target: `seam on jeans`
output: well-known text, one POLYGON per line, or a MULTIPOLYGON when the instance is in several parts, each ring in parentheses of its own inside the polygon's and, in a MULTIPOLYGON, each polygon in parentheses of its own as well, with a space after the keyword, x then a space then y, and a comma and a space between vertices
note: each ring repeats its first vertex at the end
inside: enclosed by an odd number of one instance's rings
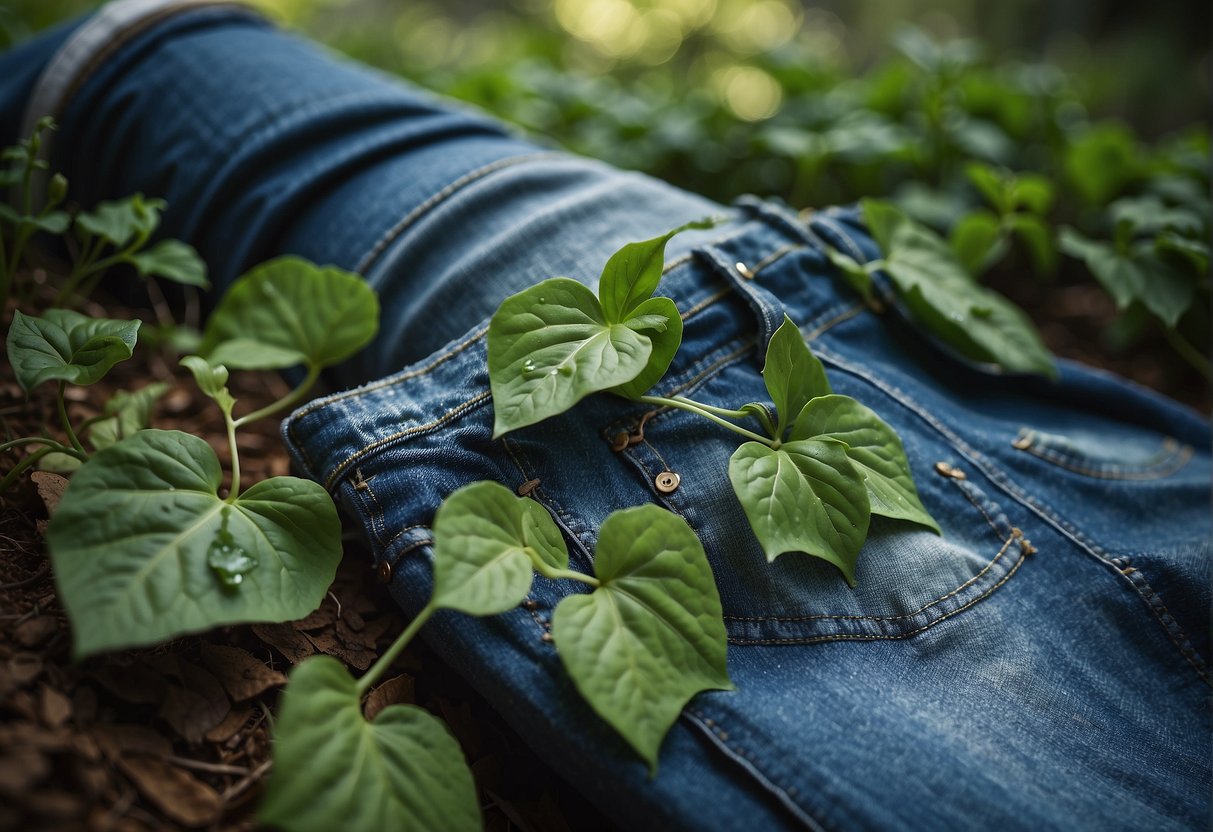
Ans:
POLYGON ((679 314, 683 321, 687 321, 691 317, 708 308, 734 292, 734 290, 731 286, 728 286, 716 292, 692 306, 684 313, 679 314))
MULTIPOLYGON (((421 528, 429 528, 423 524, 413 524, 397 531, 394 535, 383 544, 385 551, 391 547, 398 539, 410 531, 411 531, 421 528)), ((409 551, 413 547, 410 547, 404 551, 409 551)))
POLYGON ((750 639, 742 637, 729 637, 729 643, 745 645, 808 644, 836 641, 857 641, 900 640, 908 638, 923 632, 971 607, 986 598, 1006 583, 1015 574, 1026 558, 1026 554, 1021 548, 1019 557, 1005 575, 983 592, 956 609, 948 612, 920 627, 911 631, 890 635, 886 634, 878 635, 855 634, 832 635, 798 638, 778 638, 750 639))
POLYGON ((836 222, 830 217, 824 214, 817 214, 817 221, 829 228, 843 243, 845 247, 849 249, 850 254, 861 264, 867 262, 867 259, 858 245, 841 225, 836 222))
POLYGON ((1019 538, 1012 534, 987 564, 981 570, 955 589, 927 603, 913 612, 895 615, 883 616, 820 614, 801 616, 724 616, 725 620, 742 621, 768 621, 791 622, 819 620, 876 621, 897 621, 916 617, 930 608, 960 593, 979 580, 998 563, 1011 545, 1019 538))
POLYGON ((490 391, 486 390, 448 411, 440 417, 427 423, 409 428, 382 438, 365 446, 358 451, 348 456, 336 466, 325 482, 325 487, 330 490, 334 483, 354 462, 379 449, 400 439, 437 428, 484 403, 491 396, 490 391))
MULTIPOLYGON (((822 349, 820 357, 828 363, 872 385, 919 418, 947 439, 961 456, 969 460, 993 483, 1010 497, 1034 512, 1064 537, 1097 561, 1121 572, 1104 549, 1050 509, 1042 505, 1022 489, 999 468, 923 408, 912 398, 894 385, 867 374, 827 349, 822 349)), ((1201 678, 1213 687, 1204 658, 1197 652, 1177 621, 1174 631, 1160 620, 1168 637, 1201 678)), ((1148 600, 1138 590, 1138 595, 1153 610, 1148 600)))
POLYGON ((788 254, 794 251, 805 248, 807 244, 801 243, 793 243, 785 245, 762 259, 754 265, 747 267, 751 279, 756 278, 760 271, 771 265, 788 254))
POLYGON ((369 494, 370 500, 373 504, 373 509, 370 517, 372 529, 375 535, 376 540, 382 548, 385 544, 383 540, 383 536, 385 532, 385 518, 382 506, 373 488, 368 480, 362 482, 362 490, 364 490, 369 494))
POLYGON ((460 177, 426 199, 385 232, 381 236, 372 247, 360 260, 355 268, 356 272, 364 274, 399 236, 419 219, 463 188, 495 172, 527 162, 556 158, 563 158, 562 154, 550 152, 528 154, 500 159, 476 169, 460 177))
POLYGON ((813 832, 826 832, 828 826, 809 808, 801 805, 794 800, 794 795, 800 793, 796 787, 785 787, 757 767, 752 754, 746 754, 743 749, 729 742, 727 732, 717 729, 715 720, 705 716, 702 712, 688 706, 684 712, 684 717, 709 737, 717 747, 736 763, 741 766, 753 777, 802 823, 813 832))
POLYGON ((349 398, 359 398, 367 394, 431 372, 439 366, 475 344, 485 336, 488 328, 486 324, 469 333, 464 339, 449 350, 433 357, 429 363, 421 367, 397 373, 366 385, 315 400, 297 411, 292 417, 292 423, 330 404, 349 398))
POLYGON ((554 522, 561 528, 583 558, 583 564, 592 568, 593 559, 578 533, 574 531, 574 527, 587 525, 579 522, 577 517, 567 510, 542 484, 542 478, 536 477, 537 469, 517 442, 508 437, 502 437, 501 442, 511 460, 517 468, 524 480, 540 479, 540 484, 528 495, 545 507, 553 517, 554 522))
POLYGON ((1192 445, 1180 444, 1171 437, 1164 437, 1163 447, 1151 461, 1134 466, 1119 466, 1112 463, 1103 468, 1095 468, 1078 463, 1063 453, 1039 442, 1037 432, 1025 428, 1012 447, 1070 471, 1094 478, 1111 480, 1140 481, 1159 479, 1175 473, 1186 465, 1195 454, 1192 445))
POLYGON ((1207 666, 1200 655, 1157 593, 1144 577, 1141 569, 1129 568, 1126 562, 1126 567, 1119 570, 1122 577, 1126 579, 1134 589, 1146 602, 1151 612, 1163 627, 1184 656, 1207 684, 1213 685, 1207 670, 1207 666))
POLYGON ((399 563, 401 559, 417 549, 433 545, 434 541, 432 537, 413 542, 395 553, 393 560, 393 566, 399 563))
MULTIPOLYGON (((829 330, 867 310, 867 306, 863 302, 846 305, 840 312, 835 313, 836 307, 818 316, 818 319, 826 315, 834 314, 834 317, 830 318, 822 323, 817 325, 807 333, 804 332, 804 327, 800 327, 802 336, 806 341, 815 339, 829 330)), ((804 326, 809 326, 811 321, 804 326)))

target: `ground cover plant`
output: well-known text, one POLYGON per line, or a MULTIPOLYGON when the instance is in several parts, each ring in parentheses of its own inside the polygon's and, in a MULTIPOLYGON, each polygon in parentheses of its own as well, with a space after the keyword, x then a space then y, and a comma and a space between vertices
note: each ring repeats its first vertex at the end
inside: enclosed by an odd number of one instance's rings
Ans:
MULTIPOLYGON (((160 202, 141 196, 82 212, 70 204, 66 182, 50 178, 43 202, 28 188, 30 144, 10 150, 6 178, 30 195, 15 209, 1 207, 3 285, 23 318, 16 334, 46 358, 6 370, 3 531, 0 570, 0 708, 11 722, 0 727, 0 825, 43 825, 86 817, 112 827, 248 825, 269 767, 269 726, 273 721, 286 759, 313 756, 315 713, 338 714, 347 731, 331 733, 368 748, 396 732, 423 742, 439 736, 425 714, 383 708, 422 700, 457 733, 479 790, 473 798, 461 773, 450 799, 465 807, 475 799, 489 828, 528 819, 535 827, 587 821, 593 811, 565 792, 525 791, 557 777, 528 762, 532 784, 509 776, 522 742, 483 739, 501 733, 487 707, 467 718, 469 692, 433 695, 427 680, 444 678, 447 691, 460 685, 416 643, 390 639, 406 625, 347 562, 317 610, 291 624, 262 624, 174 638, 168 647, 108 653, 69 667, 63 597, 47 589, 34 480, 53 505, 62 474, 103 453, 176 464, 163 453, 172 441, 195 472, 187 517, 207 517, 213 538, 197 537, 199 580, 220 600, 252 593, 272 558, 225 536, 258 524, 259 483, 288 474, 270 415, 307 394, 237 365, 248 344, 219 351, 223 340, 269 328, 247 316, 206 339, 171 318, 149 279, 151 311, 123 309, 102 294, 119 270, 204 287, 202 264, 179 244, 154 239, 160 202), (68 266, 55 271, 32 250, 35 235, 62 235, 68 266), (153 423, 205 437, 202 444, 157 433, 111 450, 153 423), (298 665, 276 722, 267 708, 286 679, 273 663, 298 665), (159 737, 129 729, 154 717, 159 737), (206 355, 176 371, 178 355, 206 355), (307 652, 334 657, 305 663, 307 652)), ((879 269, 917 322, 975 361, 1009 360, 1019 369, 1050 374, 1052 359, 987 287, 995 287, 1028 306, 1050 346, 1065 354, 1116 367, 1195 404, 1207 403, 1209 181, 1207 123, 1188 116, 1133 128, 1100 114, 1091 79, 1044 63, 1008 61, 980 44, 907 30, 865 68, 820 60, 820 27, 788 25, 789 39, 747 53, 710 21, 686 30, 687 54, 712 57, 691 65, 615 57, 596 62, 570 56, 563 31, 458 23, 470 37, 514 42, 476 58, 436 56, 433 21, 447 12, 410 3, 409 50, 333 24, 324 27, 343 47, 501 115, 540 136, 727 201, 743 191, 780 195, 799 208, 880 196, 864 210, 885 256, 862 266, 834 251, 833 262, 861 294, 879 269), (931 292, 940 279, 962 294, 931 292)), ((814 378, 813 359, 789 348, 784 377, 773 371, 768 403, 648 402, 689 409, 746 431, 744 464, 753 465, 832 430, 795 440, 791 376, 814 378)), ((603 314, 653 345, 641 375, 597 388, 642 398, 661 375, 652 355, 674 354, 673 321, 656 302, 642 312, 627 296, 594 299, 603 314)), ((497 529, 481 541, 517 585, 535 569, 558 569, 497 529)), ((271 337, 256 342, 267 368, 320 361, 321 355, 271 337)), ((272 780, 264 815, 290 826, 288 780, 272 780)), ((506 529, 533 510, 511 495, 477 495, 478 503, 500 499, 506 529)), ((775 555, 828 546, 754 531, 775 555)), ((113 509, 87 477, 71 486, 100 500, 67 508, 92 517, 113 509)), ((608 595, 601 586, 568 608, 566 623, 591 616, 608 595)), ((628 739, 647 760, 657 754, 660 730, 628 739)), ((833 398, 818 382, 808 402, 822 421, 833 398)), ((566 579, 624 587, 629 576, 610 572, 566 579)), ((302 20, 332 21, 321 4, 292 3, 302 20)), ((593 689, 590 669, 567 668, 579 688, 593 689)), ((63 532, 65 550, 87 555, 87 541, 63 532)), ((86 649, 122 640, 101 626, 86 649)), ((595 704, 606 720, 626 726, 633 717, 595 704)), ((876 505, 875 479, 864 476, 864 499, 876 505)), ((844 449, 835 470, 864 463, 844 449)), ((704 685, 728 682, 709 670, 704 685)), ((867 460, 874 471, 893 460, 867 460)))

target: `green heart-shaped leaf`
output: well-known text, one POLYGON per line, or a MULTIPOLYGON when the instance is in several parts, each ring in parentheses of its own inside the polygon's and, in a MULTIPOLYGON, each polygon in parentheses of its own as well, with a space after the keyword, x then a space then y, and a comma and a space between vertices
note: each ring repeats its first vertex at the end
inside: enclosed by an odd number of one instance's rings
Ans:
POLYGON ((445 500, 437 512, 434 523, 434 589, 431 603, 437 607, 452 609, 479 616, 493 615, 511 609, 523 601, 530 590, 535 558, 556 569, 568 568, 568 553, 559 529, 546 510, 533 500, 516 496, 501 484, 482 480, 459 489, 445 500))
POLYGON ((593 566, 601 585, 588 595, 569 595, 558 604, 553 616, 553 635, 560 657, 581 695, 648 763, 655 773, 660 743, 686 703, 701 690, 732 690, 726 667, 727 636, 722 619, 722 606, 702 544, 681 518, 652 504, 613 513, 602 523, 593 566))
POLYGON ((208 321, 199 352, 213 364, 223 364, 234 369, 277 369, 301 363, 313 368, 327 367, 350 357, 373 339, 378 329, 379 304, 375 293, 360 276, 332 266, 321 267, 296 256, 283 256, 256 267, 233 283, 208 321))
POLYGON ((363 718, 355 681, 333 657, 321 656, 305 660, 291 674, 274 728, 273 771, 257 817, 262 824, 294 832, 331 832, 335 830, 480 830, 480 819, 474 784, 458 744, 443 723, 416 705, 392 705, 382 709, 371 723, 363 718))
POLYGON ((117 248, 122 248, 138 236, 148 237, 159 224, 160 212, 166 204, 161 199, 145 199, 142 194, 136 194, 120 200, 99 202, 91 211, 80 213, 76 219, 76 228, 102 238, 117 248))
POLYGON ((567 278, 551 278, 506 299, 493 316, 489 326, 487 351, 495 419, 494 437, 566 411, 589 394, 628 383, 644 372, 653 351, 653 339, 623 324, 608 324, 596 296, 584 285, 567 278))
POLYGON ((143 277, 154 276, 161 277, 177 283, 206 289, 210 288, 206 266, 193 247, 177 240, 164 240, 150 249, 131 255, 129 259, 143 277))
POLYGON ((654 239, 626 244, 611 256, 604 268, 599 283, 599 297, 606 321, 613 323, 619 323, 632 316, 637 307, 651 298, 663 274, 665 247, 669 240, 678 233, 691 229, 707 229, 716 225, 717 220, 712 218, 688 223, 654 239))
POLYGON ((105 405, 106 418, 93 424, 89 430, 89 438, 94 449, 101 450, 150 426, 152 408, 157 400, 170 388, 166 382, 154 382, 135 391, 117 391, 105 405))
POLYGON ((830 438, 844 443, 846 455, 864 478, 872 514, 918 523, 940 533, 939 527, 921 504, 901 441, 895 431, 870 409, 848 396, 830 395, 814 399, 806 406, 797 419, 790 435, 791 440, 818 438, 830 438))
POLYGON ((754 441, 743 444, 731 457, 729 467, 730 481, 757 538, 770 562, 785 552, 801 552, 825 559, 839 568, 850 585, 854 586, 854 568, 869 526, 870 510, 864 478, 849 460, 842 443, 819 439, 806 439, 784 443, 778 450, 754 441))
POLYGON ((208 397, 216 401, 221 409, 229 415, 236 401, 226 386, 229 376, 229 370, 221 364, 212 364, 200 356, 184 356, 179 363, 190 370, 200 390, 208 397))
POLYGON ((804 406, 814 397, 829 394, 831 390, 823 365, 811 352, 794 322, 785 315, 784 322, 778 327, 768 343, 764 367, 762 372, 767 390, 775 406, 777 421, 777 439, 791 425, 804 406))
POLYGON ((76 473, 46 531, 62 600, 74 624, 76 656, 162 641, 181 634, 239 622, 292 620, 312 612, 324 597, 341 557, 340 524, 331 498, 317 483, 292 477, 276 477, 257 483, 229 504, 217 497, 222 475, 215 453, 203 439, 176 431, 144 430, 96 454, 76 473), (250 559, 260 565, 242 572, 250 559))
POLYGON ((40 318, 28 316, 16 310, 7 337, 8 356, 20 386, 27 392, 47 381, 57 380, 80 385, 92 384, 99 380, 117 363, 131 357, 141 322, 93 318, 71 310, 50 309, 40 318))
POLYGON ((1006 298, 975 283, 958 261, 949 246, 932 231, 912 221, 891 204, 873 200, 864 200, 865 218, 885 255, 882 265, 894 284, 903 303, 914 319, 962 355, 975 361, 999 365, 1010 371, 1037 373, 1051 377, 1058 375, 1052 359, 1028 317, 1006 298))
POLYGON ((664 376, 680 346, 683 332, 683 322, 675 303, 669 298, 660 297, 649 299, 635 308, 632 315, 623 325, 641 332, 652 342, 652 351, 643 371, 630 382, 613 388, 613 392, 628 398, 635 398, 644 394, 664 376), (650 325, 659 320, 660 326, 650 325))

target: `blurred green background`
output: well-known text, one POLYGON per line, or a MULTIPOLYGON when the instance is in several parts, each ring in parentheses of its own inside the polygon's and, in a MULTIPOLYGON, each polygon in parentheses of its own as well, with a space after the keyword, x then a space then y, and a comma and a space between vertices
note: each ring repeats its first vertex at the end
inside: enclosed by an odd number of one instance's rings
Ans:
MULTIPOLYGON (((543 141, 657 176, 726 203, 743 192, 780 197, 797 207, 829 205, 867 197, 888 197, 947 240, 966 269, 1027 304, 1038 321, 1060 301, 1032 287, 1098 284, 1118 314, 1114 326, 1100 326, 1097 337, 1113 353, 1164 341, 1189 366, 1209 377, 1209 2, 1064 0, 443 0, 254 0, 275 18, 355 58, 487 109, 543 141)), ((81 0, 0 0, 0 37, 11 43, 94 5, 81 0)))

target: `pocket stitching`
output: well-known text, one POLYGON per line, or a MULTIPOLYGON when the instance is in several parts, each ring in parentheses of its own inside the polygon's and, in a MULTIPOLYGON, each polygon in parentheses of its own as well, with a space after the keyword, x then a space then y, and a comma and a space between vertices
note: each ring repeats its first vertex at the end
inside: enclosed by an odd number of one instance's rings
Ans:
POLYGON ((1052 448, 1042 441, 1036 431, 1024 427, 1012 445, 1015 449, 1072 472, 1098 479, 1137 481, 1160 479, 1175 473, 1186 465, 1195 454, 1192 445, 1178 443, 1173 437, 1164 437, 1162 447, 1151 462, 1138 465, 1118 465, 1109 463, 1096 468, 1080 463, 1077 455, 1052 448))

